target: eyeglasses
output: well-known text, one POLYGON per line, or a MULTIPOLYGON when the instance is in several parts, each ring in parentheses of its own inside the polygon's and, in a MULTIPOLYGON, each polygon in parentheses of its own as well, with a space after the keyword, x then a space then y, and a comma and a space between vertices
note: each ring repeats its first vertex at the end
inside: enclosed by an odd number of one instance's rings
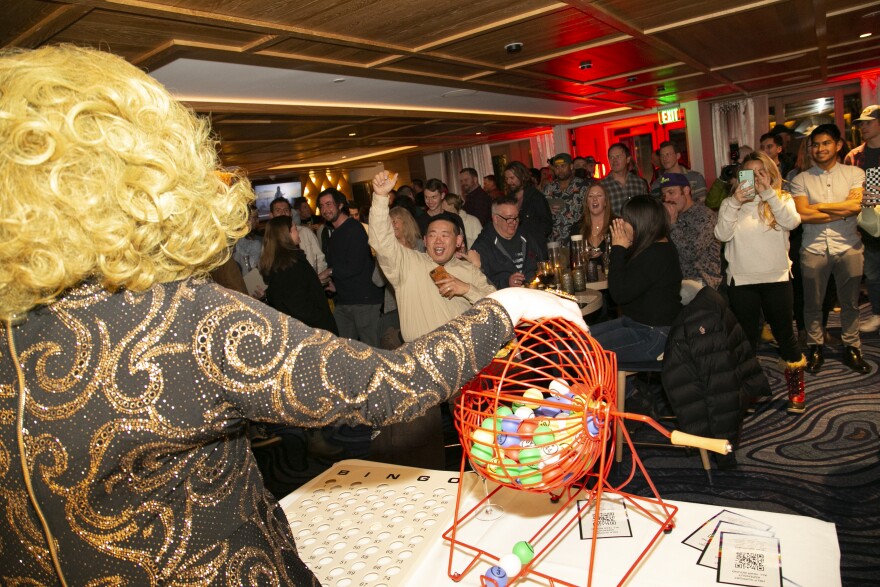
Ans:
POLYGON ((506 217, 502 215, 496 213, 494 215, 508 224, 514 224, 518 222, 519 222, 520 218, 519 216, 510 217, 506 217))

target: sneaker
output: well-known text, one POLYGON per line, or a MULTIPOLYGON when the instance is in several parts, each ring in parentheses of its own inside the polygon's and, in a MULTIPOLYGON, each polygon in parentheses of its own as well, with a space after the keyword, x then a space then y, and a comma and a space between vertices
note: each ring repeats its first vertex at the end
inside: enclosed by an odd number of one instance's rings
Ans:
POLYGON ((863 321, 862 322, 859 328, 860 332, 865 333, 869 333, 876 332, 880 331, 880 315, 874 314, 871 317, 863 321))

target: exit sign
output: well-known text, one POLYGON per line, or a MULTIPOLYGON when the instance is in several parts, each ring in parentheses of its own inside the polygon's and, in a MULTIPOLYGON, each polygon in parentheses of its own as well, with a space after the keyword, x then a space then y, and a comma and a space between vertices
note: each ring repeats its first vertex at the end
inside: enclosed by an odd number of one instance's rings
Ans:
POLYGON ((680 121, 681 119, 679 114, 680 110, 679 108, 671 108, 673 109, 662 110, 658 112, 659 124, 663 125, 671 123, 680 121))

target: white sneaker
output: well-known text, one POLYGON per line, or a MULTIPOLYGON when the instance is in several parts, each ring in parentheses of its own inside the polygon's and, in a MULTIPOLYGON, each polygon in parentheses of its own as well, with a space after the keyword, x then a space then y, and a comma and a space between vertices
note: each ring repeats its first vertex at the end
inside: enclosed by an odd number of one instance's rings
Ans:
POLYGON ((874 314, 869 318, 861 323, 859 328, 860 332, 865 333, 877 332, 880 328, 880 315, 874 314))

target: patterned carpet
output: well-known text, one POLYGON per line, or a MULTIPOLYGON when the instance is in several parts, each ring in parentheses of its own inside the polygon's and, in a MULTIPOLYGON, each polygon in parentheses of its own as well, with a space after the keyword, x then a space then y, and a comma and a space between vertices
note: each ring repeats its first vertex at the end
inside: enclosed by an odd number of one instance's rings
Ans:
MULTIPOLYGON (((673 448, 637 447, 640 454, 662 498, 803 515, 836 523, 842 558, 841 571, 844 587, 880 586, 880 402, 880 337, 876 333, 862 337, 863 355, 874 370, 867 376, 857 375, 840 363, 841 348, 826 347, 826 364, 820 375, 806 375, 807 412, 797 417, 786 414, 784 384, 773 347, 759 348, 759 357, 775 393, 771 400, 745 419, 736 469, 713 470, 714 485, 709 485, 696 453, 673 448)), ((270 490, 280 498, 341 459, 369 457, 369 430, 345 428, 324 432, 325 442, 316 447, 304 433, 295 430, 283 436, 283 442, 254 451, 270 490)), ((627 488, 630 492, 647 494, 645 484, 638 479, 627 488)), ((831 315, 829 331, 839 335, 837 316, 831 315)), ((449 455, 447 468, 458 470, 458 456, 449 455)), ((621 470, 629 471, 627 456, 621 470)), ((636 430, 635 439, 640 439, 641 430, 636 430)))
MULTIPOLYGON (((773 399, 745 419, 740 447, 736 453, 738 467, 730 470, 713 470, 714 485, 709 485, 697 454, 677 449, 636 447, 661 496, 671 499, 810 516, 836 524, 842 557, 841 570, 844 587, 880 586, 880 420, 880 375, 877 370, 880 357, 880 337, 876 333, 862 337, 863 356, 873 369, 870 375, 857 375, 840 363, 841 349, 826 347, 826 365, 818 375, 806 375, 807 412, 795 417, 786 413, 785 383, 773 349, 769 345, 759 350, 760 359, 774 391, 773 399)), ((839 333, 833 314, 829 326, 832 333, 839 333)), ((644 493, 645 485, 641 482, 640 489, 634 493, 644 493)))

